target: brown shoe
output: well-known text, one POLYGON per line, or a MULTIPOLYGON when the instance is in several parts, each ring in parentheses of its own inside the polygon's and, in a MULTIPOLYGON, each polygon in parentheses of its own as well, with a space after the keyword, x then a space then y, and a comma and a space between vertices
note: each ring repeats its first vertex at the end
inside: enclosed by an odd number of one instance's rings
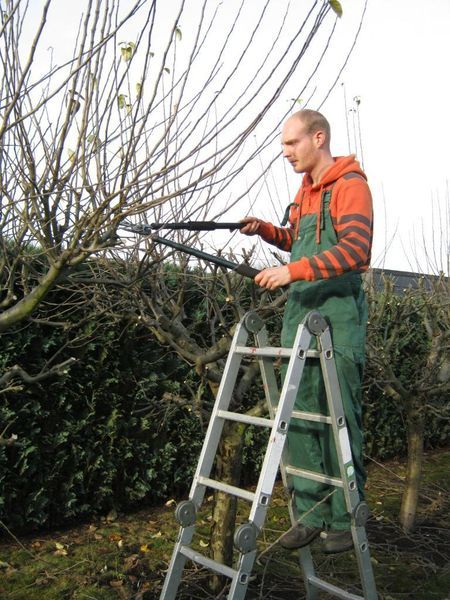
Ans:
POLYGON ((329 554, 334 553, 338 553, 353 549, 354 547, 353 541, 352 534, 350 530, 329 530, 325 539, 323 547, 323 551, 329 554))
POLYGON ((281 536, 278 541, 281 546, 286 549, 297 549, 309 545, 319 535, 322 529, 298 524, 289 529, 286 533, 281 536))

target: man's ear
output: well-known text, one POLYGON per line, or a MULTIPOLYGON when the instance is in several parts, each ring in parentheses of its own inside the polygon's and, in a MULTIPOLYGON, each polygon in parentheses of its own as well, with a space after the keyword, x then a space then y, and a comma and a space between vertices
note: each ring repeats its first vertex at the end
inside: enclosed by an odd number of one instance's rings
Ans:
POLYGON ((313 138, 318 149, 323 147, 325 145, 326 141, 326 135, 324 131, 320 130, 319 130, 314 134, 313 138))

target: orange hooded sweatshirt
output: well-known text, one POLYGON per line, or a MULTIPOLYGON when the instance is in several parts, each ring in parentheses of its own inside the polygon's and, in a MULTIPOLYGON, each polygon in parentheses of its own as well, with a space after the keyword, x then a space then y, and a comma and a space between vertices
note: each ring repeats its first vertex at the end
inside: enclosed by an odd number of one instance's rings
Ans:
POLYGON ((315 214, 317 218, 316 242, 320 242, 320 219, 323 192, 332 189, 330 205, 330 212, 337 239, 337 244, 310 257, 303 257, 289 264, 292 281, 303 280, 311 281, 335 277, 349 271, 363 272, 368 268, 370 261, 373 227, 372 199, 366 177, 354 155, 345 157, 338 157, 324 174, 319 184, 313 185, 310 175, 305 174, 300 188, 291 207, 289 217, 290 227, 276 227, 270 223, 261 221, 258 233, 266 241, 285 251, 290 251, 294 240, 301 234, 301 218, 306 215, 315 214))

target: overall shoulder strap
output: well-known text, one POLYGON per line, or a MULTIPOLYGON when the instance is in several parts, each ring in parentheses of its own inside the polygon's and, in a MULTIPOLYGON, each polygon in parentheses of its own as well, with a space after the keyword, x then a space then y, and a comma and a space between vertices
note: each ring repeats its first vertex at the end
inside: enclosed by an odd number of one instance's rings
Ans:
POLYGON ((354 172, 350 172, 345 174, 340 177, 330 185, 327 189, 323 190, 321 198, 320 208, 320 215, 318 215, 317 237, 320 242, 320 231, 324 229, 325 225, 324 219, 326 210, 329 210, 332 194, 334 188, 337 182, 343 179, 347 180, 355 178, 365 179, 358 173, 354 172))

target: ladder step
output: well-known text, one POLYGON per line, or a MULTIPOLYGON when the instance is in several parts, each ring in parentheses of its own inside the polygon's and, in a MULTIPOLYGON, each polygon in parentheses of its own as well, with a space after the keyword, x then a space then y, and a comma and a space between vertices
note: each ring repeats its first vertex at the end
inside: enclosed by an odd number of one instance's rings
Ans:
POLYGON ((200 476, 197 480, 199 484, 236 496, 248 501, 253 502, 255 495, 254 493, 225 483, 202 476, 200 476))
MULTIPOLYGON (((324 415, 319 413, 314 413, 302 411, 298 411, 294 410, 292 413, 292 418, 309 421, 319 422, 323 423, 332 424, 332 420, 331 416, 324 415)), ((272 407, 276 413, 278 405, 272 407)))
POLYGON ((324 474, 306 470, 297 468, 289 465, 285 467, 285 471, 289 474, 297 477, 301 477, 328 484, 337 487, 343 487, 344 485, 342 480, 338 478, 332 477, 324 474))
POLYGON ((220 410, 217 412, 217 416, 225 419, 259 426, 272 427, 274 422, 273 420, 269 419, 242 414, 228 411, 224 410, 220 410))
POLYGON ((295 409, 292 413, 292 418, 310 421, 325 423, 332 424, 332 420, 330 416, 320 414, 301 411, 295 411, 295 409))
MULTIPOLYGON (((285 358, 289 358, 292 354, 292 348, 276 347, 265 347, 257 348, 259 347, 236 346, 234 350, 235 353, 241 355, 247 355, 256 356, 277 358, 278 357, 285 358)), ((313 358, 319 358, 321 353, 317 350, 307 350, 306 357, 313 358)))
POLYGON ((319 578, 315 576, 309 576, 308 580, 311 585, 317 588, 327 592, 335 597, 346 600, 364 600, 363 596, 353 594, 324 581, 319 578))
POLYGON ((208 569, 216 572, 226 576, 232 579, 237 575, 237 571, 229 567, 211 559, 199 553, 191 548, 187 546, 181 546, 179 552, 189 559, 196 563, 200 564, 208 569))

